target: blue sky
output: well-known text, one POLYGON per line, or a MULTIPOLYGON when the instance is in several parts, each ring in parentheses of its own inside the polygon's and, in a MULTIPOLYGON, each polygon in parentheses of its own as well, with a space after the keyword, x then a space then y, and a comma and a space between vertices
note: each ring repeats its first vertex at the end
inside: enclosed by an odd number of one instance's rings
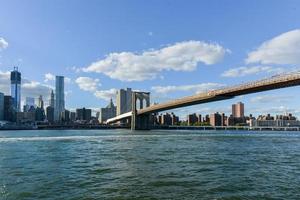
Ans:
MULTIPOLYGON (((151 91, 153 101, 161 102, 202 91, 268 77, 275 73, 291 71, 297 69, 300 63, 300 1, 263 0, 251 1, 216 0, 202 1, 163 1, 159 0, 141 1, 113 1, 63 1, 59 0, 43 1, 0 0, 0 91, 8 92, 7 72, 17 64, 24 80, 23 96, 36 96, 40 93, 47 99, 49 87, 54 86, 53 75, 63 75, 67 77, 66 90, 66 104, 68 108, 85 107, 98 108, 107 105, 107 99, 119 88, 131 87, 134 89, 151 91)), ((244 96, 230 100, 185 108, 176 111, 182 115, 192 112, 208 113, 218 111, 229 113, 231 104, 240 101, 246 102, 246 114, 269 113, 278 114, 286 111, 293 112, 299 116, 299 87, 290 88, 244 96)))

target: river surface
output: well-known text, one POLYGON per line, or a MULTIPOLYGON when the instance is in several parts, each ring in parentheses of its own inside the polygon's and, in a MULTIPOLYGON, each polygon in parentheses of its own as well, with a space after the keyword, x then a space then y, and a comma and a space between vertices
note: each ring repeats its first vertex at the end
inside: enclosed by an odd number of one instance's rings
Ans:
POLYGON ((300 199, 300 133, 294 132, 201 131, 140 131, 132 132, 128 130, 69 130, 45 131, 0 131, 0 200, 44 199, 61 199, 65 200, 90 199, 249 199, 300 199))

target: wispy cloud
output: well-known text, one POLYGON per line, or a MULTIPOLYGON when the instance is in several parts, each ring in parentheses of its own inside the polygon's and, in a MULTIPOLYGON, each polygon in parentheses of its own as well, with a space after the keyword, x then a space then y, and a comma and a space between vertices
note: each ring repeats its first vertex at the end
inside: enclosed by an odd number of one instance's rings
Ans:
MULTIPOLYGON (((46 83, 52 81, 56 80, 55 79, 55 75, 51 73, 46 73, 44 76, 44 82, 46 83)), ((72 83, 72 82, 71 78, 67 77, 64 77, 65 84, 66 83, 72 83)))
POLYGON ((164 94, 174 92, 184 91, 188 91, 196 93, 198 93, 210 90, 219 88, 225 86, 224 84, 214 83, 201 83, 203 84, 186 85, 182 85, 174 86, 176 85, 168 86, 153 86, 151 89, 153 92, 158 93, 164 94))
POLYGON ((8 47, 8 43, 4 38, 0 37, 0 51, 7 48, 8 47))
POLYGON ((264 73, 271 74, 275 74, 284 72, 284 69, 279 67, 265 66, 252 66, 246 67, 248 66, 242 66, 244 67, 232 68, 226 71, 221 74, 222 77, 243 77, 249 75, 254 75, 264 73))
POLYGON ((280 95, 259 95, 261 96, 256 96, 251 98, 250 101, 253 103, 265 103, 270 104, 270 102, 275 103, 285 103, 289 101, 294 98, 294 96, 280 95))

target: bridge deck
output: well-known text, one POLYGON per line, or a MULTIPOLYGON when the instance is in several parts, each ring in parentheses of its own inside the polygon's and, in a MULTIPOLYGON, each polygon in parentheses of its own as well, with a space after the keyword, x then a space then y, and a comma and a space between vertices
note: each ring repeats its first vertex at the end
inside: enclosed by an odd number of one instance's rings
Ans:
MULTIPOLYGON (((270 78, 238 85, 233 86, 202 93, 174 100, 167 102, 154 105, 143 109, 137 110, 137 115, 159 112, 172 109, 199 104, 210 102, 223 100, 232 98, 236 96, 276 89, 300 85, 300 72, 292 73, 274 76, 270 78)), ((110 123, 123 119, 128 118, 132 116, 132 112, 129 112, 108 120, 107 122, 110 123)))
POLYGON ((137 115, 143 114, 163 111, 181 107, 210 102, 223 100, 232 98, 236 96, 253 93, 282 88, 293 86, 300 85, 300 72, 296 72, 296 73, 277 76, 273 76, 272 78, 268 79, 264 79, 259 81, 251 82, 221 89, 213 90, 208 92, 196 94, 197 95, 190 96, 159 104, 148 107, 137 111, 137 115))

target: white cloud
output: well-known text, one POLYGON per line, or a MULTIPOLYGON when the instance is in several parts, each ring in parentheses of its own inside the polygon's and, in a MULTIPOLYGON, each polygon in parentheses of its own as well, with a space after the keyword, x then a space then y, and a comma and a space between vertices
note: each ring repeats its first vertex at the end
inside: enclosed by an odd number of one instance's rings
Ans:
POLYGON ((112 88, 108 90, 98 90, 94 92, 94 94, 98 99, 102 99, 107 101, 111 100, 109 99, 111 98, 115 99, 117 90, 118 89, 112 88))
POLYGON ((93 79, 89 77, 78 77, 75 81, 81 90, 93 92, 96 91, 99 85, 99 79, 93 79))
POLYGON ((107 101, 111 99, 109 98, 115 98, 117 89, 113 88, 106 90, 102 90, 98 88, 101 86, 99 79, 95 79, 88 77, 78 77, 75 81, 81 90, 91 92, 96 98, 105 100, 107 101))
POLYGON ((263 66, 248 66, 250 67, 243 66, 245 67, 232 68, 222 73, 221 76, 226 77, 242 77, 244 76, 257 74, 264 73, 274 74, 281 73, 285 70, 284 69, 279 67, 263 66))
POLYGON ((50 97, 50 93, 53 88, 51 86, 47 85, 34 81, 32 81, 24 79, 22 82, 21 90, 22 94, 22 99, 25 99, 25 97, 35 97, 35 98, 39 96, 40 95, 42 95, 44 100, 45 101, 47 102, 50 97))
POLYGON ((285 106, 277 106, 275 107, 265 107, 253 108, 250 110, 254 113, 257 113, 257 115, 264 114, 262 115, 268 114, 272 114, 272 115, 276 114, 280 114, 291 113, 294 115, 298 115, 299 117, 300 111, 299 109, 292 108, 285 106))
POLYGON ((294 98, 293 96, 279 95, 262 95, 260 96, 256 96, 250 99, 251 102, 254 103, 267 103, 269 104, 270 102, 275 103, 285 103, 292 99, 293 98, 294 98))
POLYGON ((204 83, 200 84, 190 85, 170 86, 154 86, 150 89, 153 91, 157 93, 165 94, 168 93, 182 91, 191 91, 197 93, 204 92, 210 90, 219 88, 225 86, 224 84, 214 83, 204 83))
POLYGON ((47 73, 43 76, 45 77, 44 82, 53 81, 55 80, 55 75, 54 75, 50 73, 47 73))
POLYGON ((200 41, 186 41, 164 47, 158 50, 149 50, 142 53, 125 52, 117 53, 111 53, 101 60, 95 62, 85 68, 81 69, 85 72, 91 72, 102 73, 113 79, 117 79, 123 81, 142 81, 156 78, 161 71, 192 71, 196 70, 198 64, 201 63, 208 65, 214 64, 222 60, 224 55, 230 51, 217 44, 207 43, 200 41))
POLYGON ((300 29, 296 29, 282 34, 263 43, 254 51, 250 52, 246 60, 246 63, 250 63, 273 64, 300 64, 300 29))
POLYGON ((0 37, 0 50, 6 49, 8 47, 8 43, 4 38, 0 37))

